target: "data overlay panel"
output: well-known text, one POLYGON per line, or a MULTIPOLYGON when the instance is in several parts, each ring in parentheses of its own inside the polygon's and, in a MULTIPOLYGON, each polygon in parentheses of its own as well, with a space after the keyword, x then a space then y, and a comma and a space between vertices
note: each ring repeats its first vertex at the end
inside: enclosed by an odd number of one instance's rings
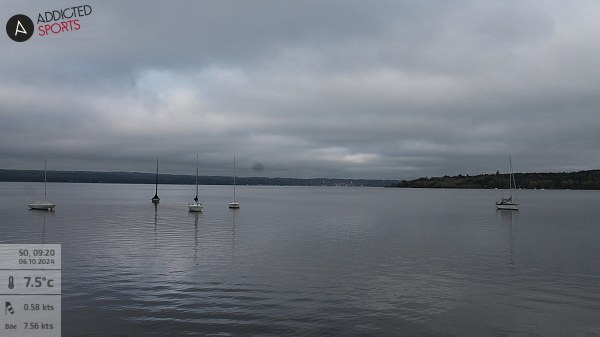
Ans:
POLYGON ((0 244, 0 336, 15 337, 35 337, 39 336, 50 337, 61 337, 61 244, 0 244))

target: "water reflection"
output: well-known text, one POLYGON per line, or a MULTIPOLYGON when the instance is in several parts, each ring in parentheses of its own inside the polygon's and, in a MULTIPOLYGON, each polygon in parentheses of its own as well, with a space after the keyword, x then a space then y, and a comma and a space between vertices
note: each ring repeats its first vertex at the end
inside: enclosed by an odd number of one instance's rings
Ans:
POLYGON ((198 265, 198 245, 199 241, 198 236, 198 228, 199 218, 201 217, 201 213, 199 212, 191 212, 191 211, 187 213, 192 216, 194 219, 194 261, 196 268, 198 265))
POLYGON ((508 228, 509 260, 509 264, 511 267, 511 269, 515 267, 515 261, 514 254, 519 224, 519 212, 508 210, 497 210, 496 212, 500 214, 501 220, 504 228, 508 228))
POLYGON ((35 224, 36 223, 41 223, 40 240, 39 238, 40 243, 45 244, 46 242, 47 227, 48 217, 54 217, 56 213, 52 212, 32 212, 36 218, 35 224))
POLYGON ((41 239, 41 243, 44 244, 45 244, 46 226, 46 214, 44 214, 43 219, 43 223, 41 239))
POLYGON ((232 213, 232 231, 231 240, 232 252, 232 262, 235 263, 236 251, 236 239, 236 214, 238 210, 239 209, 230 209, 230 213, 232 213))
POLYGON ((157 238, 158 220, 158 203, 153 203, 154 207, 154 246, 156 249, 157 245, 157 238))
POLYGON ((513 225, 513 221, 514 222, 518 221, 519 212, 518 211, 504 210, 496 210, 496 212, 500 214, 502 222, 509 227, 513 225))

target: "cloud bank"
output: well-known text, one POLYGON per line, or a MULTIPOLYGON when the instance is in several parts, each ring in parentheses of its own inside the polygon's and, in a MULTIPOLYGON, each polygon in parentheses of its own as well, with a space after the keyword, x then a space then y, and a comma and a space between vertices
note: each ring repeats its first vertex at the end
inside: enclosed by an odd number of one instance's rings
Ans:
MULTIPOLYGON (((0 40, 0 166, 4 168, 39 169, 44 148, 53 169, 151 172, 158 155, 163 173, 194 174, 196 153, 200 154, 202 174, 230 174, 234 153, 240 175, 401 179, 428 175, 488 173, 507 169, 507 153, 511 153, 516 171, 565 171, 600 168, 600 19, 600 4, 593 1, 503 1, 258 1, 90 2, 94 13, 81 19, 81 30, 15 43, 5 35, 0 40)), ((76 2, 10 1, 0 4, 5 23, 15 13, 33 17, 46 10, 83 4, 76 2)))

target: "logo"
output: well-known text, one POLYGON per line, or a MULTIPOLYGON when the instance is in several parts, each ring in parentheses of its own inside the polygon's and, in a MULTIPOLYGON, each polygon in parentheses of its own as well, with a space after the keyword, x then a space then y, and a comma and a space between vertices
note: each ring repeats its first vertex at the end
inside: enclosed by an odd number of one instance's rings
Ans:
POLYGON ((8 21, 6 25, 6 31, 8 36, 14 41, 19 42, 23 42, 28 40, 33 35, 34 31, 34 25, 32 20, 27 16, 22 14, 18 14, 11 17, 8 21))
POLYGON ((81 5, 72 7, 44 12, 38 14, 37 25, 38 23, 38 35, 41 37, 55 35, 79 30, 81 27, 80 18, 90 15, 92 12, 92 7, 89 5, 81 5))
POLYGON ((31 19, 27 15, 19 14, 12 16, 8 21, 6 25, 6 30, 7 34, 13 41, 22 42, 29 40, 36 31, 39 37, 46 37, 80 30, 82 25, 79 20, 93 13, 91 5, 80 5, 76 6, 40 12, 37 16, 37 28, 31 19))

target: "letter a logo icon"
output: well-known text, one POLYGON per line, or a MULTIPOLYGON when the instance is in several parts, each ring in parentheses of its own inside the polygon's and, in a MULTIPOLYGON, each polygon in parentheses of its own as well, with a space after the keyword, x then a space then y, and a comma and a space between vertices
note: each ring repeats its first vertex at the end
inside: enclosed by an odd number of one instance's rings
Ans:
POLYGON ((16 37, 18 33, 20 33, 27 34, 27 32, 19 20, 17 20, 17 24, 15 34, 16 37))
POLYGON ((33 35, 34 29, 34 25, 32 20, 24 14, 15 15, 9 19, 6 25, 6 31, 8 36, 14 41, 18 42, 22 42, 26 41, 33 35))

